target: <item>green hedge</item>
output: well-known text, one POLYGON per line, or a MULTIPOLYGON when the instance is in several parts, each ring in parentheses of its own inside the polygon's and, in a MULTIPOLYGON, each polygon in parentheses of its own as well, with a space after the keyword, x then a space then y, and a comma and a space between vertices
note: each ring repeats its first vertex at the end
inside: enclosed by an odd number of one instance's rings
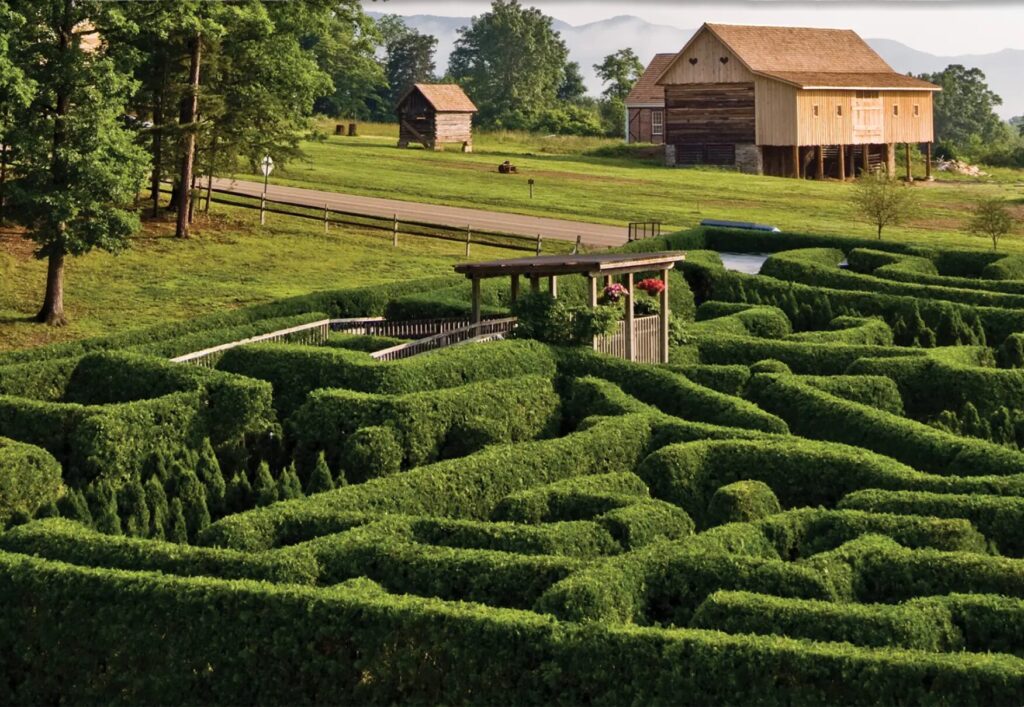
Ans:
POLYGON ((287 417, 304 402, 308 393, 319 388, 344 388, 366 392, 397 394, 457 386, 471 382, 533 374, 551 377, 555 374, 554 357, 545 345, 529 341, 491 342, 485 347, 467 346, 450 347, 391 362, 376 362, 364 353, 339 349, 290 345, 253 345, 228 350, 217 365, 219 369, 270 382, 273 386, 275 405, 281 415, 287 417))
POLYGON ((313 553, 293 550, 287 552, 245 553, 228 549, 194 547, 182 544, 102 534, 67 519, 51 518, 20 526, 0 535, 0 549, 10 552, 32 555, 82 566, 153 571, 182 576, 207 576, 225 579, 251 579, 282 583, 315 584, 321 572, 313 553))
POLYGON ((690 627, 744 634, 772 634, 822 641, 846 642, 861 646, 900 647, 929 651, 955 651, 961 648, 963 641, 949 609, 939 604, 929 603, 911 603, 895 605, 843 603, 778 597, 748 592, 718 591, 708 597, 697 609, 690 623, 690 627))
POLYGON ((563 430, 575 430, 584 419, 594 415, 601 416, 621 415, 634 412, 651 413, 656 409, 621 391, 620 387, 604 379, 591 376, 577 377, 565 377, 561 379, 559 386, 562 403, 563 430))
POLYGON ((443 457, 462 456, 477 450, 475 442, 498 443, 518 442, 549 435, 558 429, 559 399, 548 376, 518 376, 511 378, 488 380, 457 387, 398 395, 380 395, 335 389, 315 390, 303 405, 288 419, 287 426, 297 443, 297 456, 311 469, 319 451, 324 450, 331 468, 343 468, 348 481, 361 481, 373 475, 347 464, 343 453, 348 437, 362 427, 385 426, 392 428, 403 451, 402 467, 407 468, 420 466, 443 457))
POLYGON ((585 349, 564 349, 559 351, 558 369, 561 374, 573 376, 597 376, 614 382, 627 393, 657 408, 665 413, 686 419, 720 425, 779 433, 788 432, 787 427, 780 419, 739 398, 725 395, 699 385, 682 376, 667 370, 601 355, 585 349))
POLYGON ((460 548, 493 550, 531 555, 560 555, 585 558, 621 553, 622 547, 600 523, 589 521, 572 521, 529 525, 518 523, 488 522, 439 518, 416 518, 411 523, 412 538, 420 543, 460 548))
MULTIPOLYGON (((896 415, 901 415, 905 412, 900 390, 891 379, 883 375, 838 375, 836 376, 798 376, 800 382, 840 398, 872 407, 896 415)), ((850 369, 856 370, 857 362, 850 369)), ((899 362, 905 359, 894 359, 899 362)))
POLYGON ((9 522, 31 518, 40 509, 59 500, 65 491, 61 478, 61 468, 57 460, 42 448, 0 437, 0 532, 9 522))
MULTIPOLYGON (((1008 255, 986 265, 981 274, 983 279, 999 281, 1024 280, 1024 257, 1017 255, 1008 255)), ((1024 291, 1024 282, 1020 282, 1017 286, 1024 291)), ((1008 282, 1004 284, 1012 284, 1008 282)))
POLYGON ((667 369, 684 376, 697 384, 730 396, 740 396, 751 375, 750 367, 738 364, 728 365, 675 365, 667 364, 667 369))
POLYGON ((324 344, 325 347, 339 348, 370 353, 403 344, 408 343, 410 340, 394 337, 340 333, 332 333, 324 344))
POLYGON ((260 550, 333 531, 345 512, 384 512, 486 520, 503 497, 516 491, 570 477, 633 468, 646 452, 653 428, 661 416, 632 414, 599 421, 585 430, 556 439, 490 447, 468 457, 440 462, 403 473, 318 494, 301 500, 284 502, 227 517, 211 525, 201 536, 201 544, 260 550))
POLYGON ((842 375, 850 365, 859 359, 867 357, 924 357, 927 352, 918 349, 834 343, 818 343, 784 340, 767 340, 750 337, 717 336, 713 337, 697 337, 696 344, 702 364, 732 365, 739 364, 749 366, 762 360, 773 359, 785 363, 794 373, 814 375, 842 375))
POLYGON ((872 704, 888 702, 897 694, 905 704, 1012 704, 1024 690, 1024 662, 1008 656, 949 655, 890 649, 872 649, 761 636, 732 636, 718 632, 561 624, 530 613, 383 594, 357 583, 326 589, 82 568, 4 552, 0 557, 0 654, 10 657, 2 666, 6 703, 104 702, 185 703, 200 697, 206 704, 351 702, 356 703, 647 703, 872 704), (41 630, 39 616, 53 616, 53 630, 41 630), (202 624, 204 631, 181 631, 182 624, 202 624), (45 664, 30 656, 47 655, 45 664))
POLYGON ((75 357, 0 366, 0 394, 54 402, 61 400, 73 372, 80 359, 75 357))
POLYGON ((965 650, 981 653, 1006 653, 1024 657, 1024 600, 993 595, 973 594, 951 594, 946 596, 914 601, 933 601, 948 607, 952 613, 954 621, 963 635, 965 650))
POLYGON ((685 331, 688 336, 715 336, 719 335, 750 336, 772 339, 780 339, 792 334, 792 326, 790 320, 780 308, 768 306, 751 306, 727 315, 712 318, 710 314, 720 311, 718 307, 709 308, 707 303, 697 309, 697 321, 687 326, 685 331))
POLYGON ((304 324, 328 319, 329 315, 324 312, 310 312, 288 316, 259 320, 249 323, 206 330, 166 340, 129 346, 124 350, 170 358, 196 352, 218 345, 295 327, 304 324))
POLYGON ((760 481, 742 480, 723 485, 716 490, 710 499, 706 516, 710 526, 721 525, 732 522, 748 522, 779 513, 781 509, 778 499, 768 485, 760 481))
POLYGON ((957 436, 899 416, 836 397, 803 383, 793 376, 763 374, 754 377, 748 387, 748 396, 763 408, 786 419, 795 434, 813 438, 845 443, 884 454, 918 469, 939 474, 974 476, 1018 474, 1024 466, 1024 456, 1020 453, 992 443, 957 436))
POLYGON ((854 345, 877 346, 892 346, 894 342, 893 332, 886 322, 879 318, 872 318, 841 316, 830 321, 830 330, 804 332, 788 336, 786 340, 813 343, 836 343, 854 345))
POLYGON ((870 511, 966 519, 972 523, 1004 553, 1017 557, 1024 557, 1024 535, 1020 532, 1024 525, 1024 498, 975 494, 951 494, 873 489, 866 489, 849 494, 840 501, 840 507, 870 511))

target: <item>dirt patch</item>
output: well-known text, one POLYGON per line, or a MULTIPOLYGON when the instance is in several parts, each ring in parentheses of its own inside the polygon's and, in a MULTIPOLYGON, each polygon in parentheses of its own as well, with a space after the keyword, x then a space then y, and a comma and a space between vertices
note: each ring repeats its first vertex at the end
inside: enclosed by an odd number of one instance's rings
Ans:
POLYGON ((5 227, 0 229, 0 253, 3 253, 20 262, 34 259, 35 244, 31 241, 23 237, 24 230, 16 227, 5 227))

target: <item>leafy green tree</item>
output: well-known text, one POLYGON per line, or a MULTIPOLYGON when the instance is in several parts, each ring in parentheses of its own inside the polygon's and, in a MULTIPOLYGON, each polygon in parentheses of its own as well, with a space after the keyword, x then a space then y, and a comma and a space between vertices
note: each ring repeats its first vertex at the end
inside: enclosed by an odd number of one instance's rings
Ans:
POLYGON ((985 141, 995 139, 1000 132, 1001 121, 993 109, 1002 104, 1002 99, 988 87, 984 73, 978 68, 968 68, 955 63, 940 72, 922 75, 921 78, 941 86, 943 91, 934 94, 934 120, 936 135, 939 140, 950 143, 959 148, 967 147, 974 140, 985 141))
POLYGON ((565 64, 563 78, 562 82, 557 91, 557 97, 560 101, 579 102, 586 97, 586 86, 580 68, 579 63, 574 61, 570 61, 565 64))
POLYGON ((307 495, 329 491, 334 489, 334 485, 331 472, 327 463, 323 452, 320 452, 312 474, 307 485, 306 492, 307 495))
POLYGON ((93 484, 88 490, 89 502, 95 529, 102 533, 113 535, 121 535, 122 531, 115 494, 109 483, 105 481, 93 484))
POLYGON ((465 88, 479 109, 478 118, 482 125, 511 128, 529 128, 535 115, 553 103, 563 82, 568 51, 564 42, 552 26, 552 19, 534 8, 524 9, 517 0, 494 0, 489 11, 473 18, 470 25, 459 30, 459 37, 449 60, 448 74, 465 88))
POLYGON ((422 34, 406 25, 400 16, 388 15, 379 20, 378 24, 385 53, 383 64, 387 85, 379 111, 380 118, 394 119, 394 108, 398 101, 415 83, 433 81, 435 72, 435 54, 438 40, 431 35, 422 34))
POLYGON ((997 249, 999 240, 1011 232, 1014 224, 1013 217, 1002 198, 993 198, 980 201, 974 207, 969 225, 969 230, 972 234, 990 238, 993 246, 993 250, 997 249))
POLYGON ((8 39, 10 55, 33 87, 27 106, 13 106, 13 128, 5 135, 17 164, 18 178, 9 187, 9 210, 26 228, 26 236, 36 243, 36 256, 49 262, 44 300, 36 320, 58 327, 67 323, 64 305, 64 269, 67 256, 81 255, 95 248, 116 252, 124 248, 139 225, 132 204, 149 162, 144 151, 133 142, 134 134, 122 124, 128 96, 135 86, 121 63, 109 56, 106 43, 85 42, 97 32, 125 27, 121 3, 56 0, 49 2, 20 2, 17 9, 23 20, 8 39))
POLYGON ((601 63, 595 64, 593 68, 605 86, 603 94, 608 99, 624 100, 644 70, 644 66, 631 48, 624 48, 605 56, 601 63))
POLYGON ((26 77, 16 58, 11 56, 11 44, 17 42, 17 34, 24 23, 24 18, 13 10, 7 2, 0 0, 0 224, 5 220, 6 190, 9 157, 8 152, 9 133, 14 124, 14 112, 16 108, 25 108, 31 100, 33 87, 26 77))
POLYGON ((363 11, 360 4, 354 0, 343 0, 332 3, 326 20, 304 38, 303 44, 313 52, 320 70, 330 78, 331 86, 315 100, 315 111, 326 115, 365 118, 370 116, 370 107, 377 95, 386 90, 386 81, 382 65, 375 56, 376 49, 381 40, 378 26, 363 11))
POLYGON ((880 170, 863 174, 856 182, 853 193, 853 205, 859 216, 876 228, 877 238, 881 240, 884 227, 898 225, 912 216, 915 210, 914 192, 903 183, 880 170))

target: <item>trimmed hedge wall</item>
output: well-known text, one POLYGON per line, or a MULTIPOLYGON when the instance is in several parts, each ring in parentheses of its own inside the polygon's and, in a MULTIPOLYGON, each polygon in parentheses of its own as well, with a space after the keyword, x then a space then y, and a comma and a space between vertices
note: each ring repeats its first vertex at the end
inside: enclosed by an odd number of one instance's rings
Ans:
POLYGON ((763 360, 772 359, 785 363, 794 373, 827 376, 843 374, 857 360, 867 357, 925 357, 927 353, 920 349, 833 343, 816 343, 786 340, 768 340, 749 337, 718 336, 714 337, 698 337, 695 342, 702 364, 740 364, 748 366, 763 360))
POLYGON ((490 342, 487 347, 455 346, 392 362, 376 362, 364 353, 339 349, 278 344, 246 346, 228 350, 218 363, 218 369, 270 382, 274 390, 274 405, 284 418, 304 403, 308 393, 319 388, 345 388, 364 392, 398 394, 458 386, 471 382, 533 374, 551 378, 555 372, 555 359, 545 345, 529 341, 490 342))
POLYGON ((411 468, 435 461, 440 457, 462 456, 477 450, 481 444, 518 442, 549 435, 558 429, 559 399, 548 376, 518 376, 512 378, 488 380, 456 387, 399 395, 381 395, 334 389, 316 390, 288 421, 287 426, 297 443, 297 458, 311 469, 319 450, 325 451, 330 467, 343 469, 348 481, 362 481, 375 475, 366 469, 354 468, 343 452, 349 436, 364 427, 386 426, 393 430, 403 452, 402 468, 411 468))
POLYGON ((324 344, 325 347, 339 348, 370 353, 403 344, 408 343, 410 340, 394 337, 340 333, 332 333, 324 344))
POLYGON ((9 522, 31 518, 41 508, 58 501, 65 491, 61 478, 61 468, 56 459, 43 449, 0 436, 0 533, 9 522))
POLYGON ((690 623, 691 627, 726 631, 735 634, 773 634, 819 641, 840 641, 862 646, 901 647, 929 651, 957 651, 963 646, 963 639, 954 623, 950 608, 934 603, 910 603, 897 605, 841 603, 779 597, 748 592, 718 591, 711 595, 699 606, 690 623))
MULTIPOLYGON (((844 375, 840 376, 798 376, 800 382, 834 396, 853 402, 865 405, 896 415, 903 415, 904 407, 900 390, 891 379, 883 375, 844 375)), ((856 370, 856 362, 851 368, 856 370)))
POLYGON ((894 694, 907 704, 1011 704, 1024 692, 1024 661, 1008 656, 952 655, 807 642, 776 637, 734 636, 699 629, 663 630, 562 624, 529 613, 384 594, 360 584, 324 589, 82 568, 3 552, 0 557, 0 654, 12 657, 4 665, 4 699, 11 703, 52 703, 62 700, 146 703, 193 702, 198 695, 205 703, 391 703, 413 701, 436 704, 525 702, 706 704, 710 703, 817 704, 824 702, 865 705, 891 701, 894 694), (201 620, 205 631, 182 632, 182 621, 201 620), (53 630, 40 630, 39 616, 52 617, 53 630), (28 656, 48 655, 45 665, 28 656))
POLYGON ((795 434, 813 438, 845 443, 884 454, 918 469, 939 474, 974 476, 1019 474, 1024 467, 1024 454, 995 444, 950 434, 917 422, 834 396, 802 383, 794 376, 762 374, 752 378, 747 395, 760 406, 786 419, 795 434))
POLYGON ((892 346, 894 342, 893 332, 886 322, 879 318, 872 318, 841 316, 832 320, 829 325, 829 330, 805 332, 789 335, 786 340, 813 343, 836 343, 853 345, 876 346, 892 346))

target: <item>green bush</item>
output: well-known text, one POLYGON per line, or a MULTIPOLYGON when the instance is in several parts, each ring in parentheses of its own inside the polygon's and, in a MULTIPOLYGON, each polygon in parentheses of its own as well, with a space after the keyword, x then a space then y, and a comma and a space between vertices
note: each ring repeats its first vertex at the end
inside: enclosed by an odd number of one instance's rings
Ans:
MULTIPOLYGON (((784 362, 773 359, 766 359, 752 363, 748 369, 750 374, 767 373, 790 373, 791 369, 784 362)), ((749 382, 749 375, 747 380, 749 382)))
POLYGON ((752 372, 748 367, 741 365, 674 365, 670 364, 665 367, 676 373, 681 374, 695 383, 727 395, 740 396, 752 372))
POLYGON ((516 326, 512 333, 513 338, 535 340, 552 345, 569 346, 590 346, 595 336, 605 336, 614 333, 623 314, 622 305, 576 306, 568 305, 564 298, 556 298, 548 293, 538 291, 523 294, 512 304, 512 313, 517 317, 516 326))
POLYGON ((773 634, 819 641, 841 641, 863 646, 900 647, 929 651, 956 651, 962 646, 963 640, 948 608, 935 603, 911 603, 898 605, 842 603, 777 597, 747 592, 719 591, 709 596, 697 609, 690 623, 691 627, 745 634, 773 634))
POLYGON ((829 325, 829 330, 821 331, 805 332, 788 336, 787 340, 814 343, 837 343, 853 345, 878 346, 893 346, 894 338, 892 330, 885 321, 879 318, 869 318, 845 316, 840 316, 832 320, 829 325))
POLYGON ((69 380, 79 361, 78 357, 58 359, 0 366, 0 394, 44 401, 56 402, 62 399, 69 380))
POLYGON ((545 345, 527 341, 491 342, 485 347, 454 346, 391 362, 376 362, 363 353, 338 349, 289 345, 254 345, 228 350, 218 364, 219 369, 270 382, 274 390, 274 405, 285 418, 301 406, 309 392, 322 388, 345 388, 364 392, 398 394, 458 386, 471 382, 533 374, 553 377, 555 370, 554 357, 545 345))
POLYGON ((41 448, 0 437, 0 531, 12 521, 32 518, 40 508, 60 500, 65 490, 61 480, 61 469, 59 464, 51 455, 41 448))
POLYGON ((1024 600, 1000 596, 976 594, 951 594, 946 596, 914 601, 940 603, 952 612, 953 620, 963 635, 965 650, 980 653, 1006 653, 1024 657, 1024 600))
POLYGON ((402 444, 399 440, 394 428, 386 426, 367 426, 357 430, 348 437, 340 450, 338 457, 338 465, 342 470, 346 481, 360 482, 373 478, 385 477, 400 472, 405 454, 402 444))
POLYGON ((800 341, 756 339, 752 337, 718 336, 714 337, 699 337, 696 342, 702 364, 734 365, 738 364, 749 366, 764 360, 775 360, 786 364, 794 373, 814 375, 842 375, 856 360, 867 357, 924 357, 927 353, 918 349, 832 343, 821 344, 800 341))
POLYGON ((971 522, 1004 553, 1017 557, 1024 557, 1024 538, 1019 530, 1024 526, 1024 498, 975 494, 945 494, 924 492, 865 489, 846 495, 840 502, 839 507, 869 511, 949 518, 963 518, 971 522))
POLYGON ((776 307, 766 306, 750 306, 730 312, 713 305, 717 303, 706 303, 697 309, 697 321, 687 326, 685 331, 688 336, 711 336, 724 334, 738 336, 752 336, 771 339, 780 339, 792 334, 792 325, 785 312, 776 307))
POLYGON ((527 525, 519 523, 489 522, 436 518, 417 518, 411 521, 411 531, 413 539, 420 543, 460 548, 492 550, 532 555, 559 555, 584 558, 615 554, 622 551, 622 546, 601 523, 590 521, 573 521, 527 525))
MULTIPOLYGON (((1019 255, 1008 255, 986 265, 982 271, 981 275, 982 279, 1001 281, 1013 280, 1018 281, 1024 280, 1024 258, 1019 255)), ((1019 285, 1024 289, 1024 282, 1019 285)))
POLYGON ((340 333, 332 333, 323 346, 334 348, 339 348, 370 353, 410 342, 409 340, 394 337, 340 333))
POLYGON ((558 428, 559 399, 549 378, 538 376, 520 376, 505 379, 487 380, 457 387, 397 395, 379 395, 337 389, 315 390, 288 421, 287 426, 297 443, 299 460, 311 470, 317 452, 324 450, 330 467, 343 469, 350 481, 363 481, 362 469, 343 460, 341 450, 347 446, 349 437, 360 428, 385 426, 391 429, 402 451, 402 467, 411 468, 435 461, 447 451, 462 452, 458 456, 476 451, 472 444, 475 429, 492 433, 484 441, 491 443, 522 441, 548 435, 558 428))
MULTIPOLYGON (((799 376, 800 382, 840 398, 872 407, 896 415, 902 415, 904 411, 903 401, 899 389, 891 379, 883 375, 844 375, 840 376, 799 376)), ((858 370, 856 362, 850 369, 858 370)), ((899 362, 904 359, 894 359, 899 362)))
POLYGON ((778 499, 768 485, 759 481, 743 480, 726 484, 714 492, 708 505, 707 516, 709 526, 723 525, 732 522, 746 522, 756 520, 780 512, 781 508, 778 499))
POLYGON ((578 476, 512 493, 502 499, 492 514, 493 519, 523 523, 536 523, 588 519, 613 509, 632 504, 649 496, 647 487, 639 477, 629 472, 578 476))

